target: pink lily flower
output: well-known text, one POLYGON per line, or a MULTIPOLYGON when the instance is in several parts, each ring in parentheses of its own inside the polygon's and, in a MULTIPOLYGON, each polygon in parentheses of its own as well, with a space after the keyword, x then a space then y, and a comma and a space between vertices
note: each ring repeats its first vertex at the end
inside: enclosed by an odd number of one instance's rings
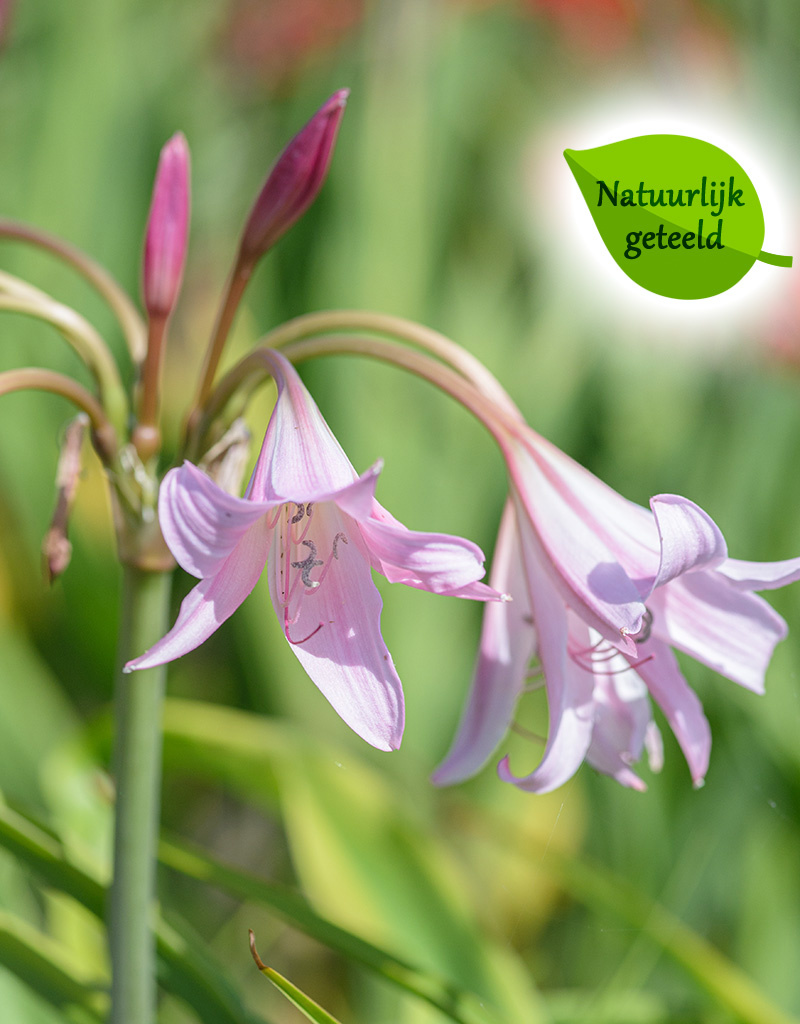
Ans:
POLYGON ((230 496, 190 462, 166 474, 159 496, 159 520, 167 543, 179 565, 202 581, 186 596, 173 629, 152 648, 126 666, 126 672, 170 662, 199 646, 235 611, 255 585, 266 565, 272 602, 287 639, 301 664, 343 720, 373 746, 386 750, 398 748, 405 722, 402 687, 380 632, 381 599, 369 572, 373 568, 391 580, 440 594, 494 601, 502 596, 478 581, 484 574, 482 551, 473 544, 455 536, 409 531, 380 506, 373 495, 381 464, 358 476, 292 366, 277 352, 263 353, 278 386, 278 397, 245 498, 230 496))
POLYGON ((764 564, 729 559, 723 535, 707 514, 688 499, 666 494, 651 498, 650 511, 628 501, 522 423, 508 436, 504 445, 512 489, 501 524, 490 585, 511 595, 512 603, 487 606, 473 686, 454 743, 433 777, 436 784, 451 784, 472 776, 485 764, 509 727, 533 656, 538 656, 548 696, 549 732, 541 763, 530 775, 514 776, 505 757, 497 767, 501 778, 531 792, 548 792, 570 779, 584 759, 629 787, 645 788, 630 767, 649 740, 652 760, 659 761, 646 703, 622 698, 619 680, 631 675, 631 695, 644 686, 663 712, 685 755, 696 787, 703 783, 712 739, 699 700, 685 681, 671 647, 681 650, 746 688, 763 693, 765 672, 775 645, 787 632, 784 620, 754 591, 775 588, 800 578, 800 558, 764 564))

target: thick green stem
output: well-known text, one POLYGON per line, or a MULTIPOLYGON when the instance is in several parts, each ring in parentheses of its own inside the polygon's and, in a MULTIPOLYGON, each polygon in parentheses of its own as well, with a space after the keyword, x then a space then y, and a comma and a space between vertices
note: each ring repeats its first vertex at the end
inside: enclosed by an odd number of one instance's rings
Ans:
POLYGON ((129 674, 122 673, 124 663, 154 644, 166 631, 171 581, 170 573, 146 571, 127 565, 124 570, 115 714, 114 773, 117 791, 114 859, 109 928, 112 981, 111 1024, 153 1024, 155 1019, 156 989, 154 921, 156 849, 161 789, 162 708, 166 670, 164 666, 129 674))

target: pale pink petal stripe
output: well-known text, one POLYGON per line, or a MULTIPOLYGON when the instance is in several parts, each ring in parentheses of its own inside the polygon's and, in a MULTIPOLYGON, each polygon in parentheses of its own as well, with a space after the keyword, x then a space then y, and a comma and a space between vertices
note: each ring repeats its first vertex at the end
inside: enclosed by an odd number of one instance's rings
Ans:
POLYGON ((710 571, 686 575, 655 591, 648 603, 653 613, 653 635, 684 652, 740 685, 759 693, 764 691, 764 676, 775 646, 787 634, 786 624, 767 602, 753 593, 740 591, 731 586, 728 580, 716 572, 710 571))
POLYGON ((526 448, 547 478, 550 484, 578 517, 588 524, 597 536, 608 548, 632 580, 651 580, 657 570, 659 558, 659 540, 652 514, 649 510, 625 498, 551 443, 528 427, 521 436, 526 448))
POLYGON ((530 551, 544 568, 563 603, 573 609, 587 624, 620 649, 635 653, 635 646, 627 635, 639 631, 645 606, 634 583, 628 577, 620 564, 592 531, 591 526, 578 517, 550 485, 532 459, 519 459, 512 477, 512 492, 521 533, 523 551, 530 551))
POLYGON ((587 762, 596 769, 614 778, 622 785, 644 792, 647 786, 631 769, 630 765, 639 760, 644 744, 647 727, 651 720, 650 702, 645 684, 630 667, 615 675, 609 675, 607 671, 618 666, 603 662, 604 674, 595 673, 595 698, 596 710, 592 741, 586 756, 587 762))

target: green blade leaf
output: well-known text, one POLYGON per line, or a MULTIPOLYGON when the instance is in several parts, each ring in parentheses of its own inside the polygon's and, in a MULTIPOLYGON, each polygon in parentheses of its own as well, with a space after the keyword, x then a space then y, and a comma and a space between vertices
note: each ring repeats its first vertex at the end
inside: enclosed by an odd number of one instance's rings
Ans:
MULTIPOLYGON (((245 712, 197 701, 169 700, 165 708, 165 764, 219 780, 218 769, 241 796, 272 808, 277 795, 298 875, 312 902, 328 917, 386 949, 391 949, 407 971, 409 961, 424 962, 446 981, 433 988, 441 1008, 454 1019, 475 1022, 518 1021, 530 1024, 546 1019, 546 1009, 523 962, 513 951, 483 935, 463 897, 457 865, 450 851, 384 777, 352 754, 317 743, 281 722, 245 712)), ((426 992, 432 991, 425 971, 413 985, 426 992)))
POLYGON ((294 1006, 303 1013, 306 1018, 317 1024, 341 1024, 338 1020, 281 974, 261 961, 256 949, 254 934, 251 929, 249 933, 251 952, 257 967, 294 1006))
POLYGON ((272 883, 225 864, 207 854, 175 840, 162 840, 159 850, 160 862, 186 876, 218 887, 231 895, 267 906, 284 921, 349 959, 373 971, 386 980, 436 1007, 458 1024, 490 1024, 490 1020, 474 995, 461 989, 435 973, 415 966, 343 929, 317 914, 300 894, 286 887, 272 883))
POLYGON ((105 889, 99 882, 68 862, 63 848, 58 839, 30 820, 0 802, 0 845, 12 853, 18 860, 34 870, 43 881, 70 895, 99 918, 104 916, 105 889))
POLYGON ((635 282, 654 293, 681 299, 703 298, 719 294, 736 284, 759 259, 776 266, 791 266, 791 258, 763 253, 764 221, 760 201, 753 184, 741 165, 722 149, 700 139, 677 135, 646 135, 583 151, 565 150, 564 154, 605 244, 618 266, 635 282))
POLYGON ((60 1010, 79 1008, 83 1019, 101 1024, 107 1009, 108 1000, 105 990, 107 979, 89 979, 82 976, 81 966, 66 948, 21 919, 6 911, 0 911, 0 963, 11 971, 41 997, 60 1010))
MULTIPOLYGON (((264 1019, 248 1011, 240 999, 234 985, 229 982, 218 964, 205 954, 201 943, 187 933, 184 926, 159 920, 156 925, 159 979, 164 988, 183 999, 195 1012, 203 1024, 265 1024, 264 1019)), ((106 889, 97 880, 64 859, 61 846, 57 839, 36 824, 0 803, 0 846, 10 851, 48 884, 73 897, 101 920, 105 916, 106 889)))

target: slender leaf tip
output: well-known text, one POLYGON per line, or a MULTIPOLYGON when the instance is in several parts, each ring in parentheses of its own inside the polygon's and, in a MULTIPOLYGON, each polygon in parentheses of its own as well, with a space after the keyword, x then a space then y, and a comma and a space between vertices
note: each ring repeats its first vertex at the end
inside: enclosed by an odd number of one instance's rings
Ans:
POLYGON ((268 967, 263 962, 258 954, 255 942, 254 930, 250 929, 248 930, 250 951, 255 964, 261 972, 268 970, 268 967))

